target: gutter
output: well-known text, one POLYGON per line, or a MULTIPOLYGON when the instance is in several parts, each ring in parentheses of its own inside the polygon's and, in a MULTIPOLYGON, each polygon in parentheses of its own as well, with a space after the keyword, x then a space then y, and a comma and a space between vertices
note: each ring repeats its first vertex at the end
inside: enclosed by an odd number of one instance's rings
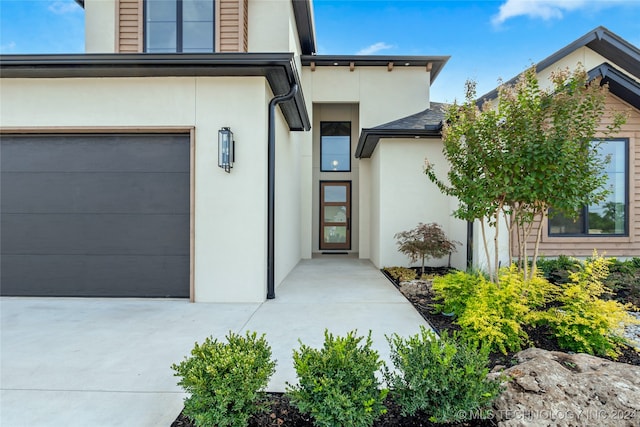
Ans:
POLYGON ((278 104, 292 99, 298 93, 298 84, 294 83, 287 94, 275 96, 269 103, 268 116, 268 210, 267 263, 267 299, 275 299, 275 199, 275 109, 278 104))

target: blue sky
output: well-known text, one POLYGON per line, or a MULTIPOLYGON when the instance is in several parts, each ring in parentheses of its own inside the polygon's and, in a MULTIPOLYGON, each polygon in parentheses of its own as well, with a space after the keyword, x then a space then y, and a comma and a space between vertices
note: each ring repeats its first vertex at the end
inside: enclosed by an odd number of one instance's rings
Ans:
MULTIPOLYGON (((640 0, 504 0, 466 1, 398 0, 394 1, 346 0, 335 1, 314 0, 316 32, 319 54, 441 55, 452 55, 450 60, 432 87, 431 100, 451 102, 455 99, 462 99, 465 79, 473 78, 478 82, 478 93, 482 94, 494 88, 499 78, 510 79, 531 64, 540 61, 599 25, 604 26, 636 46, 640 46, 640 0)), ((0 52, 4 54, 15 53, 81 53, 84 49, 84 11, 71 0, 0 0, 0 52)))

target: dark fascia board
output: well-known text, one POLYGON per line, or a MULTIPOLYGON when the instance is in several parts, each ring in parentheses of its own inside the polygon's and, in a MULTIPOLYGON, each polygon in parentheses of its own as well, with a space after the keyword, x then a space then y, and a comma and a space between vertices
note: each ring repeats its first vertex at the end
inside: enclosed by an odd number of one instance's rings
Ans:
MULTIPOLYGON (((552 65, 571 53, 580 48, 586 46, 623 69, 640 79, 640 50, 603 26, 599 26, 583 36, 540 62, 536 66, 536 71, 539 72, 552 65)), ((498 93, 498 87, 490 92, 478 98, 478 105, 488 100, 492 100, 496 98, 498 93)), ((519 75, 504 83, 507 85, 514 85, 519 75)))
POLYGON ((379 67, 387 67, 390 63, 399 68, 407 66, 412 67, 426 67, 431 64, 431 71, 430 80, 432 84, 446 63, 450 58, 450 56, 392 56, 374 55, 370 56, 360 55, 301 55, 301 61, 303 66, 308 66, 312 65, 333 67, 338 66, 344 66, 348 67, 353 63, 355 67, 370 67, 374 66, 379 67))
POLYGON ((610 92, 631 105, 635 108, 640 109, 640 83, 632 79, 614 67, 607 63, 604 63, 599 66, 589 71, 588 73, 590 80, 598 77, 602 77, 601 84, 608 84, 610 92))
POLYGON ((356 149, 355 154, 355 158, 370 158, 374 151, 378 143, 381 138, 412 138, 416 139, 427 138, 441 138, 441 133, 442 125, 436 125, 421 129, 406 129, 408 130, 367 128, 362 129, 356 149))
POLYGON ((314 24, 312 6, 310 0, 292 0, 293 13, 295 18, 299 41, 300 41, 301 49, 303 55, 311 55, 316 53, 315 29, 314 24))
POLYGON ((83 8, 84 8, 84 6, 85 0, 75 0, 75 2, 83 8))
MULTIPOLYGON (((286 94, 295 82, 302 88, 292 53, 215 53, 213 54, 76 54, 54 55, 0 55, 0 77, 5 78, 86 78, 119 77, 231 76, 236 77, 261 76, 266 78, 274 95, 286 94)), ((310 122, 302 91, 298 91, 292 100, 279 104, 291 131, 306 131, 310 129, 310 122)))

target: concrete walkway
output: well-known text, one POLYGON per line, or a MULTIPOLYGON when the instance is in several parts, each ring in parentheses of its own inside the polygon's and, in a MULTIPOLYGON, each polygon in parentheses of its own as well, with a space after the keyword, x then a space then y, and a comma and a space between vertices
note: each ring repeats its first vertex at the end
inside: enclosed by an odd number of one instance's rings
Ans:
POLYGON ((181 409, 184 396, 169 365, 184 359, 196 341, 201 342, 208 336, 223 338, 228 331, 242 332, 249 330, 265 333, 279 365, 269 387, 270 391, 284 391, 286 382, 296 381, 291 357, 292 349, 299 347, 298 340, 315 347, 321 346, 325 327, 338 336, 356 328, 362 336, 372 329, 373 343, 386 360, 389 352, 384 335, 396 332, 404 336, 416 333, 425 322, 415 310, 369 261, 335 256, 302 261, 276 290, 276 299, 260 304, 191 304, 183 300, 45 298, 1 298, 0 303, 1 318, 0 335, 0 426, 169 426, 181 409))

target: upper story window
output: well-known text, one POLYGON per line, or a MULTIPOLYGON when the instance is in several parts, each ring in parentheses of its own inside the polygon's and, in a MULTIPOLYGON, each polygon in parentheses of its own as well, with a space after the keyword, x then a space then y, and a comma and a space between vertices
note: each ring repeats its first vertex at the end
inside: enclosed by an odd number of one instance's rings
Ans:
POLYGON ((602 156, 610 156, 610 161, 607 165, 605 171, 607 178, 607 186, 611 191, 606 200, 596 205, 584 206, 575 221, 562 215, 557 215, 549 219, 549 236, 556 236, 623 236, 628 234, 628 169, 627 165, 628 141, 624 139, 607 140, 601 145, 600 150, 602 156))
POLYGON ((336 171, 347 172, 351 169, 351 122, 321 122, 320 136, 321 168, 321 172, 332 172, 336 171))
POLYGON ((154 53, 173 53, 214 52, 214 0, 145 0, 145 52, 154 53))

